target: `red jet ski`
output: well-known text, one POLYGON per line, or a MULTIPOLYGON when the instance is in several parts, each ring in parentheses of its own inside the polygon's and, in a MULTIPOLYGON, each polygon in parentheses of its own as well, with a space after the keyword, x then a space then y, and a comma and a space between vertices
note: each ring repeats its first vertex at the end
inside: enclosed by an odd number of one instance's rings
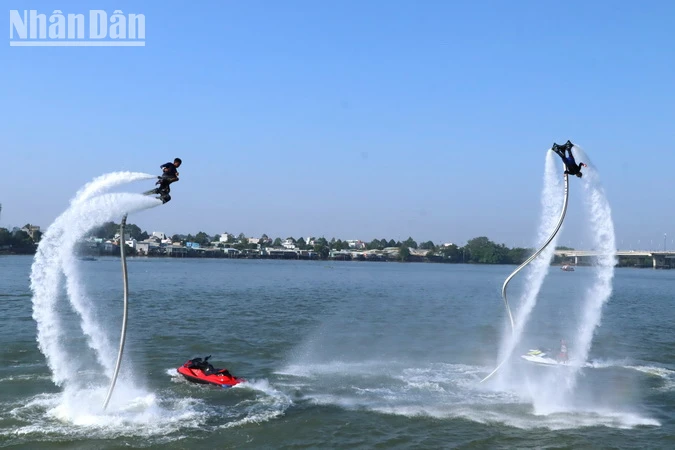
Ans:
POLYGON ((207 384, 212 384, 220 386, 224 388, 228 388, 245 381, 244 379, 235 377, 226 369, 222 369, 214 368, 208 361, 211 355, 203 358, 197 358, 189 360, 176 370, 188 380, 196 383, 207 384))

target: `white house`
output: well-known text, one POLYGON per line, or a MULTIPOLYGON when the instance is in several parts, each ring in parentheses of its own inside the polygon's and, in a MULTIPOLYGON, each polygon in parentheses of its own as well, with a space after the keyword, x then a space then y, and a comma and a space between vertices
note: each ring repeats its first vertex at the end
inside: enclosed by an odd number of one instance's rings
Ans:
POLYGON ((166 237, 165 233, 161 232, 159 232, 153 231, 152 234, 153 237, 156 237, 160 239, 160 241, 166 239, 166 237))
POLYGON ((296 248, 295 244, 295 240, 292 238, 287 238, 282 242, 282 246, 285 248, 290 249, 294 249, 296 248))
POLYGON ((229 238, 229 234, 226 232, 227 233, 223 233, 220 235, 219 242, 223 243, 227 243, 229 238))
POLYGON ((137 240, 132 238, 132 239, 127 240, 126 239, 125 244, 133 249, 136 249, 137 244, 137 240))
MULTIPOLYGON (((125 233, 124 238, 125 242, 132 239, 130 233, 126 232, 125 233)), ((120 238, 120 234, 118 233, 117 232, 114 236, 113 240, 117 242, 120 238)))
POLYGON ((348 244, 350 249, 351 248, 358 249, 362 249, 366 247, 366 243, 360 240, 348 240, 346 241, 348 244))

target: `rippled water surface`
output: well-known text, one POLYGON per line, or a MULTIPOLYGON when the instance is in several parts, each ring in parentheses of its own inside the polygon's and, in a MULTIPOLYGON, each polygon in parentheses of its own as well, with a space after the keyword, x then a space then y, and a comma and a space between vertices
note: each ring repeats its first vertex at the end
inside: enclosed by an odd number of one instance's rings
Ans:
MULTIPOLYGON (((0 445, 30 448, 115 448, 125 446, 155 448, 342 448, 675 448, 675 334, 673 330, 675 271, 616 269, 613 293, 594 338, 589 364, 581 372, 569 406, 546 414, 533 407, 536 388, 527 392, 502 389, 478 382, 494 368, 506 322, 500 292, 502 281, 516 267, 393 263, 144 259, 129 259, 130 305, 128 336, 121 377, 108 410, 101 409, 109 381, 82 331, 81 322, 62 288, 52 327, 63 330, 59 342, 63 351, 58 355, 72 372, 67 384, 55 386, 47 361, 38 346, 29 279, 33 258, 10 256, 0 258, 0 445), (178 377, 174 370, 187 359, 210 354, 212 362, 249 381, 231 389, 192 384, 178 377)), ((546 279, 519 353, 536 346, 555 347, 562 336, 569 340, 571 355, 581 306, 577 300, 594 275, 590 267, 567 273, 554 266, 546 279)), ((95 334, 117 349, 122 313, 120 263, 113 257, 78 262, 79 283, 96 323, 95 334)), ((536 366, 517 359, 511 366, 529 386, 540 386, 548 371, 566 368, 536 366)), ((514 299, 523 287, 518 279, 512 285, 514 299)))

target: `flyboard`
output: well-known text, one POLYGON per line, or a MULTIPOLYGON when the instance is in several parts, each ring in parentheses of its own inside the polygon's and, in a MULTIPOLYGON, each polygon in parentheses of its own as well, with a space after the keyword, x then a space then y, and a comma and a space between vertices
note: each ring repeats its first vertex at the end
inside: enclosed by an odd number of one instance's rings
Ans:
MULTIPOLYGON (((564 197, 562 210, 557 225, 553 231, 542 246, 507 277, 502 287, 502 296, 510 323, 512 332, 515 333, 515 326, 513 318, 507 298, 506 292, 509 282, 525 267, 538 257, 551 242, 560 230, 565 218, 568 204, 569 190, 569 185, 568 174, 564 173, 564 197)), ((508 358, 507 357, 488 375, 480 382, 484 382, 490 378, 501 368, 508 358)))
MULTIPOLYGON (((127 217, 126 213, 122 219, 120 226, 120 254, 122 267, 123 287, 123 316, 120 341, 117 360, 111 382, 103 407, 104 410, 108 407, 119 373, 125 344, 127 324, 128 314, 128 273, 127 269, 125 245, 124 239, 127 217)), ((165 204, 166 202, 163 193, 156 189, 144 192, 143 195, 161 194, 159 198, 165 204)))

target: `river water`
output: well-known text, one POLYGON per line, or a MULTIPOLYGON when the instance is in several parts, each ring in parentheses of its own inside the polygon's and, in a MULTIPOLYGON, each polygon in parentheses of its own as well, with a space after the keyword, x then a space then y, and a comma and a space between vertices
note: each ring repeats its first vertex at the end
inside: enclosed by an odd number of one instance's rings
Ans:
MULTIPOLYGON (((675 448, 675 332, 672 326, 675 271, 616 269, 612 294, 595 335, 587 367, 581 370, 567 407, 543 414, 532 401, 550 371, 568 368, 535 366, 517 357, 533 347, 555 347, 562 337, 567 338, 572 358, 582 290, 592 282, 593 268, 581 267, 572 273, 551 267, 509 373, 521 374, 529 394, 479 381, 495 367, 506 322, 500 291, 502 282, 515 267, 399 263, 129 258, 130 305, 128 334, 122 374, 106 412, 101 409, 109 381, 81 329, 81 318, 74 313, 63 288, 51 328, 61 330, 59 357, 72 372, 67 382, 57 387, 44 355, 39 351, 30 284, 32 257, 0 256, 0 447, 77 449, 137 447, 170 449, 239 448, 675 448), (189 383, 177 375, 175 369, 189 358, 212 355, 211 362, 249 381, 231 389, 189 383)), ((122 313, 120 263, 115 257, 76 262, 80 286, 96 323, 94 334, 117 349, 122 313)), ((514 309, 523 283, 520 276, 510 286, 514 309)))

